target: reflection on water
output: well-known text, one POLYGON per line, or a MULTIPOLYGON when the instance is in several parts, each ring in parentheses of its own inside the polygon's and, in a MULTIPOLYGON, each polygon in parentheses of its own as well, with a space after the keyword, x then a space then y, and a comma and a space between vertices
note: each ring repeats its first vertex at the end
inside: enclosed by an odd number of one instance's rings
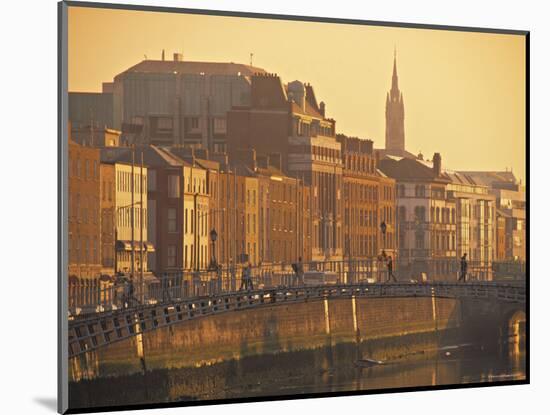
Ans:
POLYGON ((516 331, 512 331, 508 341, 483 346, 468 344, 454 345, 412 352, 372 366, 368 361, 360 360, 369 358, 369 346, 362 344, 358 346, 352 343, 333 345, 318 349, 251 357, 194 368, 157 370, 124 377, 83 381, 69 385, 71 408, 94 406, 171 402, 193 400, 204 400, 283 395, 309 393, 320 393, 467 383, 493 382, 525 379, 526 364, 524 338, 518 326, 516 331))

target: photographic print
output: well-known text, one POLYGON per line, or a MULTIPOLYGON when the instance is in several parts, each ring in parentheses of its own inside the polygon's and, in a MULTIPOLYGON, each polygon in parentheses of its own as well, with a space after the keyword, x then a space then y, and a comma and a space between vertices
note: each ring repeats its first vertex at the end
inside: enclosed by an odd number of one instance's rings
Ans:
POLYGON ((191 10, 62 2, 60 6, 60 412, 75 412, 296 398, 529 383, 528 364, 528 32, 191 10))

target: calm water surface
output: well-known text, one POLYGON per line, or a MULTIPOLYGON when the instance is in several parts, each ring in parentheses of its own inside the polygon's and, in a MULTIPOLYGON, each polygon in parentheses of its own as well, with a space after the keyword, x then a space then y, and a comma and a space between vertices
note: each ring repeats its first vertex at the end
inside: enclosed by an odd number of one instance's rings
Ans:
POLYGON ((358 360, 368 358, 368 350, 354 344, 341 344, 314 350, 280 353, 276 355, 250 357, 198 368, 171 369, 150 371, 146 373, 116 378, 81 381, 70 386, 71 407, 79 407, 145 403, 269 396, 309 393, 320 393, 467 383, 494 382, 526 379, 526 356, 523 336, 486 346, 472 345, 449 345, 430 350, 416 351, 373 366, 366 366, 358 360))

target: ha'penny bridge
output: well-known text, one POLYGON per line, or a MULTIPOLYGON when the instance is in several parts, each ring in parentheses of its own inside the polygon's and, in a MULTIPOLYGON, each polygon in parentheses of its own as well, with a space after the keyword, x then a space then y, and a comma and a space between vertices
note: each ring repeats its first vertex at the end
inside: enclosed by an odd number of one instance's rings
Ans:
MULTIPOLYGON (((354 328, 358 330, 356 303, 378 299, 407 299, 410 306, 411 301, 432 300, 435 321, 435 299, 452 299, 462 302, 462 315, 468 315, 471 321, 479 323, 485 317, 490 316, 491 324, 506 326, 511 318, 519 313, 525 318, 526 287, 525 280, 448 282, 425 281, 391 282, 374 282, 369 278, 362 278, 360 272, 348 273, 347 282, 337 275, 333 278, 318 278, 320 274, 308 281, 296 281, 292 275, 270 275, 271 280, 262 282, 256 277, 256 288, 245 290, 237 290, 238 280, 225 282, 218 272, 218 279, 210 277, 210 289, 205 293, 186 284, 179 285, 161 285, 146 299, 131 301, 125 298, 121 307, 115 307, 117 292, 109 292, 109 307, 103 307, 92 313, 69 316, 69 358, 77 357, 105 348, 112 344, 167 328, 171 330, 178 325, 184 331, 186 322, 201 319, 211 319, 227 313, 252 313, 261 309, 285 306, 287 310, 300 304, 323 303, 327 334, 336 323, 329 321, 329 302, 336 303, 341 300, 352 302, 354 328)), ((205 287, 202 280, 200 286, 205 287)))

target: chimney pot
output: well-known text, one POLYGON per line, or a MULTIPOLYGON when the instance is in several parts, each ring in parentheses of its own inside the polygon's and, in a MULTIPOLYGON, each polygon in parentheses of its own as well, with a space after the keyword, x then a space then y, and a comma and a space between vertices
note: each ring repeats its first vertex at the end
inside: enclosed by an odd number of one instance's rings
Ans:
POLYGON ((433 160, 433 167, 434 173, 436 176, 440 176, 441 174, 442 166, 442 162, 440 153, 434 153, 433 160))

